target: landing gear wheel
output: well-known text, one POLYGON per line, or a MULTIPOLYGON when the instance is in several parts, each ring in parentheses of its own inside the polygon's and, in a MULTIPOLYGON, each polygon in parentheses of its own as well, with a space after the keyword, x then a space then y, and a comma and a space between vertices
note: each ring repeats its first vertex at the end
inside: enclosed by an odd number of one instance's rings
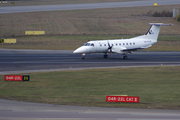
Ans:
POLYGON ((85 56, 82 56, 82 60, 86 59, 85 58, 85 56))
POLYGON ((82 55, 82 60, 86 59, 85 58, 85 55, 87 54, 84 53, 80 55, 82 55))
POLYGON ((105 53, 104 58, 108 58, 108 55, 106 54, 105 53))
POLYGON ((128 57, 127 56, 123 56, 123 59, 128 59, 128 57))

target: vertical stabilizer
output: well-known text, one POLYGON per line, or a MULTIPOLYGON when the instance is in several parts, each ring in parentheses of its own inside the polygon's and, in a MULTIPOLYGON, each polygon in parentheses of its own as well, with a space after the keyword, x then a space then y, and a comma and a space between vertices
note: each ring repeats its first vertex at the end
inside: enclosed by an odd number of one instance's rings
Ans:
POLYGON ((151 26, 147 33, 145 34, 147 39, 149 39, 157 41, 157 40, 160 30, 161 25, 172 25, 170 24, 156 23, 149 23, 151 26))

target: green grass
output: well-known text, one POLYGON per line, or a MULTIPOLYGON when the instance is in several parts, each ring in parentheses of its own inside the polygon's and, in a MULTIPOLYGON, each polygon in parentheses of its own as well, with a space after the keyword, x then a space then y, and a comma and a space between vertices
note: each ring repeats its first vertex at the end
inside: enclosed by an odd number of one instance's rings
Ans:
MULTIPOLYGON (((27 13, 0 14, 0 27, 1 25, 0 33, 0 37, 21 36, 25 35, 25 31, 45 31, 45 35, 117 35, 121 34, 126 35, 132 35, 145 34, 150 27, 149 23, 170 23, 174 26, 162 26, 160 34, 167 35, 179 35, 179 23, 170 17, 153 17, 141 16, 138 14, 146 13, 150 11, 154 12, 155 11, 163 11, 161 10, 171 11, 175 8, 179 8, 180 5, 170 5, 154 7, 152 4, 152 6, 140 7, 130 7, 99 9, 76 10, 54 11, 31 12, 27 13)), ((85 0, 79 0, 83 2, 85 0)), ((68 0, 72 2, 72 0, 68 0)), ((98 1, 104 1, 100 0, 98 1)))
MULTIPOLYGON (((17 43, 15 44, 0 44, 0 48, 17 49, 31 49, 50 50, 74 50, 90 40, 103 40, 127 38, 131 38, 139 35, 55 35, 53 36, 30 36, 14 37, 17 39, 17 43)), ((151 47, 147 49, 144 50, 146 51, 180 51, 180 46, 179 48, 180 42, 180 36, 173 35, 171 36, 166 36, 162 35, 164 36, 159 36, 158 41, 158 42, 151 47)))
POLYGON ((53 104, 68 105, 92 106, 111 107, 117 107, 140 108, 146 108, 149 106, 156 109, 180 109, 180 87, 179 89, 180 81, 180 67, 165 67, 161 67, 143 68, 128 68, 108 69, 90 70, 68 71, 55 72, 39 73, 34 73, 30 74, 30 82, 8 82, 4 81, 4 76, 0 75, 0 98, 10 99, 23 101, 49 103, 53 104), (125 94, 132 96, 140 96, 140 104, 116 103, 105 103, 105 95, 123 95, 125 94))
POLYGON ((159 37, 158 40, 161 41, 180 41, 180 35, 169 35, 171 36, 165 35, 163 35, 159 37))

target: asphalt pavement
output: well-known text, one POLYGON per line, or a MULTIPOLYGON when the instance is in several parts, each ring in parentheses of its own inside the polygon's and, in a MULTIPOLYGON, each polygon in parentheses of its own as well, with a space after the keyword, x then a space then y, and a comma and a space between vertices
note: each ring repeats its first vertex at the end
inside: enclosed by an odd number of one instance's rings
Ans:
POLYGON ((87 54, 85 60, 82 60, 80 54, 73 54, 73 51, 50 50, 25 50, 5 49, 1 49, 0 56, 0 75, 11 74, 25 73, 36 72, 58 71, 69 70, 95 69, 106 68, 113 68, 134 67, 143 67, 164 66, 179 66, 180 64, 180 52, 146 52, 138 51, 140 52, 135 52, 132 54, 128 54, 128 59, 124 60, 122 55, 116 54, 109 55, 107 59, 103 58, 103 54, 87 54))
POLYGON ((26 119, 30 120, 51 119, 49 120, 65 119, 69 118, 70 119, 75 119, 79 120, 86 119, 91 119, 95 120, 100 119, 108 119, 115 120, 113 119, 130 120, 147 120, 152 119, 150 120, 155 120, 166 119, 164 120, 180 119, 180 111, 178 110, 162 110, 144 109, 140 109, 120 108, 113 108, 93 107, 85 107, 77 106, 59 105, 47 104, 37 103, 23 102, 11 100, 6 100, 0 99, 0 120, 12 120, 16 119, 21 120, 26 119))
POLYGON ((180 1, 178 0, 144 0, 140 1, 136 1, 120 2, 115 2, 97 3, 92 3, 74 4, 70 4, 52 5, 43 5, 25 6, 18 6, 4 7, 0 7, 0 14, 14 13, 29 12, 46 11, 51 11, 68 10, 74 10, 91 9, 106 8, 110 8, 127 7, 131 7, 148 6, 152 6, 155 4, 153 3, 158 3, 158 5, 171 5, 180 4, 180 1))

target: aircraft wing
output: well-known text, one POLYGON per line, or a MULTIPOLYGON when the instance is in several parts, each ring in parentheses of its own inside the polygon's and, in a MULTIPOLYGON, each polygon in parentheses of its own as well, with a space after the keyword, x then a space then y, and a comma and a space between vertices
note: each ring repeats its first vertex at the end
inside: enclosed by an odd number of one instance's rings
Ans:
POLYGON ((125 47, 112 47, 112 52, 117 53, 124 53, 121 51, 128 49, 125 47))
POLYGON ((125 47, 113 47, 112 50, 113 53, 119 53, 128 52, 135 51, 147 48, 152 46, 153 45, 148 45, 150 46, 136 48, 128 49, 125 47))
POLYGON ((136 48, 130 49, 125 49, 121 51, 135 51, 147 48, 152 46, 153 45, 148 45, 150 46, 136 48))
POLYGON ((126 51, 135 51, 140 50, 145 48, 132 48, 134 49, 129 49, 121 50, 125 52, 126 51))

